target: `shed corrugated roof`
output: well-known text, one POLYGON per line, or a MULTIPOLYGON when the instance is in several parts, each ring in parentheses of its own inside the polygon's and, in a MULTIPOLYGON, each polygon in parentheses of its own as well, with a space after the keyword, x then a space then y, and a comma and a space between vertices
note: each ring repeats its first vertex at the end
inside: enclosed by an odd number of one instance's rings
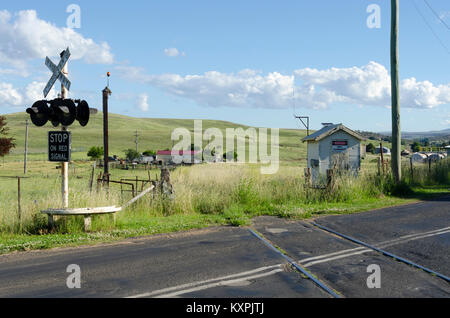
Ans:
POLYGON ((364 137, 352 130, 348 128, 342 124, 334 124, 336 125, 332 125, 326 126, 312 134, 306 137, 302 140, 303 142, 310 141, 319 141, 332 134, 340 130, 342 130, 356 138, 360 140, 367 140, 364 137))

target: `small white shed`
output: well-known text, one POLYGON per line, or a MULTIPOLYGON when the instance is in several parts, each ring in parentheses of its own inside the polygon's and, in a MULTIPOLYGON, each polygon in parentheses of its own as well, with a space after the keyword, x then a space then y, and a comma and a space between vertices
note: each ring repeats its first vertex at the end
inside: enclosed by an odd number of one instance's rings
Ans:
POLYGON ((427 160, 427 156, 424 154, 416 152, 412 155, 410 160, 414 163, 425 163, 427 160))
POLYGON ((311 170, 311 175, 313 182, 316 182, 325 176, 328 169, 349 170, 358 171, 361 166, 361 141, 366 140, 363 136, 348 128, 342 124, 327 124, 320 130, 304 138, 303 141, 308 143, 308 166, 311 170))

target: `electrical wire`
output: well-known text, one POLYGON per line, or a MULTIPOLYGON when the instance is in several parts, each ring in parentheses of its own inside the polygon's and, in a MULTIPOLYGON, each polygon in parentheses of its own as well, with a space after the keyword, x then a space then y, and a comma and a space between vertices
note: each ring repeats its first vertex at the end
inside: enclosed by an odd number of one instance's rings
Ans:
POLYGON ((434 14, 441 22, 446 28, 450 30, 450 28, 446 23, 437 13, 431 6, 428 2, 427 0, 424 0, 425 3, 430 9, 434 14))
POLYGON ((425 23, 429 28, 438 41, 450 56, 450 51, 437 34, 428 22, 425 17, 420 10, 415 1, 415 0, 412 1, 412 2, 416 10, 419 14, 425 23))

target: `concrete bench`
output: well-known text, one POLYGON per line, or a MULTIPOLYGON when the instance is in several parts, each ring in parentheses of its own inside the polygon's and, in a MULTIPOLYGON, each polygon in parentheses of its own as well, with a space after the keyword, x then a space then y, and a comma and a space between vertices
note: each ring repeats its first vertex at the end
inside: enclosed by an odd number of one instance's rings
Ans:
POLYGON ((90 231, 91 227, 91 216, 94 215, 109 214, 113 214, 115 224, 115 213, 120 211, 123 209, 120 207, 112 206, 110 207, 87 208, 69 209, 49 209, 40 212, 48 215, 48 225, 51 229, 54 225, 54 216, 80 216, 80 215, 84 216, 84 231, 90 231))

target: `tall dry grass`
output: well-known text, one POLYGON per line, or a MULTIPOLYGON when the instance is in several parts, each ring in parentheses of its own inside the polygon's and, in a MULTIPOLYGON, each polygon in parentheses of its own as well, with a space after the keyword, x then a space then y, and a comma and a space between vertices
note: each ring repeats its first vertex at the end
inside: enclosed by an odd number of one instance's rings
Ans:
MULTIPOLYGON (((450 184, 450 161, 446 160, 432 166, 431 173, 426 166, 416 168, 412 180, 408 171, 408 166, 404 165, 404 179, 400 185, 395 184, 391 176, 377 176, 375 171, 368 169, 360 171, 358 176, 350 174, 337 174, 333 191, 312 189, 306 186, 302 168, 291 166, 281 166, 277 174, 271 175, 261 175, 259 165, 231 164, 209 164, 179 168, 172 172, 171 178, 175 194, 173 200, 155 193, 147 196, 118 215, 116 226, 108 217, 94 218, 93 229, 104 230, 137 226, 145 226, 151 218, 179 214, 211 214, 222 215, 231 220, 239 220, 243 215, 252 216, 265 214, 283 216, 304 213, 298 207, 306 204, 349 203, 380 198, 387 195, 407 195, 411 193, 411 186, 439 184, 450 184)), ((46 231, 47 218, 39 211, 60 206, 60 177, 32 178, 24 190, 25 195, 22 199, 22 218, 19 226, 14 188, 14 182, 2 187, 0 205, 0 233, 41 233, 46 231)), ((104 191, 90 193, 85 179, 71 179, 70 207, 94 207, 115 205, 119 206, 130 197, 122 198, 117 187, 110 190, 109 195, 104 191)), ((80 216, 61 220, 56 231, 64 233, 82 231, 84 222, 80 216)))

